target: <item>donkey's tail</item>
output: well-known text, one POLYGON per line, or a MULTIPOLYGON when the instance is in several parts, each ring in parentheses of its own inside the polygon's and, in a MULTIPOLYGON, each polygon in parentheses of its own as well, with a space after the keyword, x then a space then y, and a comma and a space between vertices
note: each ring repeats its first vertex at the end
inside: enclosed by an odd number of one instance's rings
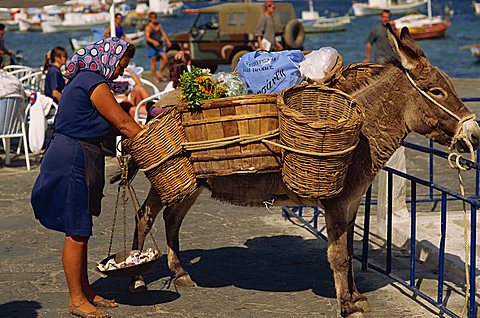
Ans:
MULTIPOLYGON (((127 166, 128 168, 127 179, 129 182, 133 181, 139 170, 139 167, 135 161, 131 157, 128 159, 127 166)), ((121 170, 119 170, 109 179, 110 184, 112 184, 118 182, 122 182, 122 174, 121 170)))

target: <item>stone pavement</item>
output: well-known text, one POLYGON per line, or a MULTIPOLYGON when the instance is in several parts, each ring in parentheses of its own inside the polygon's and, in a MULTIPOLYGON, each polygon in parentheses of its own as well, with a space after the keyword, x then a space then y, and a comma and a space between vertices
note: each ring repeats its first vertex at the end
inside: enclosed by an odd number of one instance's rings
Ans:
MULTIPOLYGON (((120 308, 109 310, 114 317, 280 317, 339 317, 332 275, 325 254, 327 244, 293 222, 282 220, 279 206, 272 209, 238 207, 214 201, 205 190, 187 216, 181 230, 181 255, 184 265, 198 285, 194 288, 175 287, 171 282, 165 255, 145 277, 149 285, 148 293, 140 295, 127 293, 128 280, 106 278, 95 270, 96 263, 107 256, 116 195, 116 185, 106 185, 103 214, 95 220, 94 235, 91 240, 88 265, 92 284, 100 294, 119 300, 120 308)), ((4 166, 1 154, 0 159, 0 249, 2 257, 0 271, 0 317, 69 317, 66 308, 68 293, 60 261, 63 235, 43 228, 34 218, 29 202, 31 188, 38 173, 38 157, 32 160, 33 171, 26 171, 22 157, 14 158, 10 167, 4 166)), ((374 271, 361 272, 359 263, 355 261, 357 286, 369 299, 371 310, 365 317, 436 317, 438 311, 421 300, 412 300, 408 291, 384 276, 374 271)), ((427 260, 417 265, 417 276, 422 278, 417 284, 423 291, 433 296, 436 292, 436 270, 427 260)), ((456 313, 460 311, 462 299, 460 294, 462 278, 455 274, 446 276, 445 292, 449 295, 449 303, 456 313)), ((407 151, 407 171, 428 178, 426 160, 423 156, 407 151)), ((402 248, 394 250, 394 270, 397 276, 408 279, 408 254, 402 248)), ((456 189, 455 174, 441 162, 436 163, 440 183, 456 189)), ((418 231, 428 234, 438 221, 439 214, 428 212, 433 205, 427 203, 418 207, 430 221, 418 231)), ((480 96, 478 81, 459 80, 460 96, 480 96)), ((383 264, 382 240, 372 235, 370 255, 375 262, 383 264)), ((145 197, 149 186, 145 178, 139 174, 134 184, 141 201, 145 197)), ((163 223, 159 217, 153 231, 161 249, 165 250, 163 223)), ((121 217, 116 228, 114 252, 123 249, 123 233, 121 217)), ((133 225, 133 212, 129 209, 127 219, 127 241, 130 242, 133 225)), ((116 169, 116 159, 107 158, 107 173, 111 175, 116 169)), ((452 202, 449 206, 452 212, 459 211, 459 203, 452 202)), ((433 245, 438 242, 427 234, 425 240, 433 245)), ((412 136, 413 141, 425 142, 419 137, 412 136)), ((480 114, 478 104, 471 109, 480 114)), ((463 246, 453 248, 462 254, 463 246)), ((470 190, 473 181, 469 178, 467 182, 470 190)), ((360 210, 359 227, 363 218, 360 210)), ((447 231, 454 227, 449 223, 447 231)))

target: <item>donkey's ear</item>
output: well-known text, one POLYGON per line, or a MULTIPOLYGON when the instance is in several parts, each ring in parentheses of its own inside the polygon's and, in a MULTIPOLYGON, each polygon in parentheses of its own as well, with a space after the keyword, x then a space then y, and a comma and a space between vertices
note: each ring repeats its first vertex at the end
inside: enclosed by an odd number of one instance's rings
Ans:
POLYGON ((389 23, 387 23, 387 34, 388 40, 393 51, 395 55, 405 69, 410 70, 416 67, 416 65, 420 62, 419 58, 425 55, 418 46, 413 39, 410 34, 408 28, 404 27, 401 31, 400 38, 389 23))

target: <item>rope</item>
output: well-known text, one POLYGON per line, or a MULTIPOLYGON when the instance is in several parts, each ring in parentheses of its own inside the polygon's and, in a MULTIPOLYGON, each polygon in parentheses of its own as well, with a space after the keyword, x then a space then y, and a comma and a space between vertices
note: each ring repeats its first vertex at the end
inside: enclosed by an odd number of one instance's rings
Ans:
POLYGON ((260 135, 247 134, 241 135, 222 138, 218 139, 195 142, 188 142, 182 143, 180 148, 177 149, 161 160, 153 164, 146 168, 139 169, 140 172, 147 172, 158 167, 159 166, 169 160, 173 157, 185 151, 190 151, 209 150, 223 147, 234 144, 238 144, 243 145, 259 141, 262 141, 267 138, 273 138, 279 136, 279 128, 260 135))
MULTIPOLYGON (((459 126, 449 148, 454 149, 455 144, 459 141, 463 141, 469 149, 471 156, 471 161, 475 162, 476 160, 475 152, 471 143, 467 136, 463 130, 463 122, 476 118, 474 114, 461 118, 457 115, 441 104, 434 99, 418 86, 414 80, 411 77, 407 71, 406 75, 411 84, 426 98, 435 105, 437 106, 459 122, 459 126)), ((469 263, 470 246, 469 243, 469 232, 470 230, 466 208, 466 203, 462 199, 463 211, 464 239, 465 261, 465 280, 466 284, 465 297, 461 314, 462 318, 467 316, 468 304, 469 296, 468 291, 470 290, 469 263)), ((462 196, 465 196, 465 190, 462 176, 461 175, 461 171, 465 171, 469 169, 467 166, 464 166, 459 162, 463 155, 453 152, 448 155, 448 160, 450 167, 457 170, 460 191, 462 196)))
POLYGON ((266 140, 262 140, 262 142, 279 147, 286 150, 296 153, 306 155, 319 157, 323 157, 339 155, 345 154, 351 152, 357 146, 358 142, 356 143, 352 146, 343 150, 330 152, 326 153, 321 153, 305 151, 289 147, 272 141, 266 140))

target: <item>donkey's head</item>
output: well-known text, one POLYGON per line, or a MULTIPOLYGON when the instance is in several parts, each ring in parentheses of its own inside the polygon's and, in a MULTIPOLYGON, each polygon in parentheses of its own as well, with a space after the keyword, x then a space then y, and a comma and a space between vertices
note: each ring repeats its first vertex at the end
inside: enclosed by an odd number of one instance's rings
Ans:
POLYGON ((480 139, 480 129, 472 114, 462 102, 454 89, 452 81, 444 72, 431 65, 423 52, 410 35, 408 28, 404 27, 399 37, 388 23, 388 38, 391 46, 408 79, 414 90, 414 94, 406 97, 405 121, 409 129, 425 136, 442 145, 455 145, 459 150, 468 151, 465 140, 471 143, 475 150, 478 146, 480 139))

